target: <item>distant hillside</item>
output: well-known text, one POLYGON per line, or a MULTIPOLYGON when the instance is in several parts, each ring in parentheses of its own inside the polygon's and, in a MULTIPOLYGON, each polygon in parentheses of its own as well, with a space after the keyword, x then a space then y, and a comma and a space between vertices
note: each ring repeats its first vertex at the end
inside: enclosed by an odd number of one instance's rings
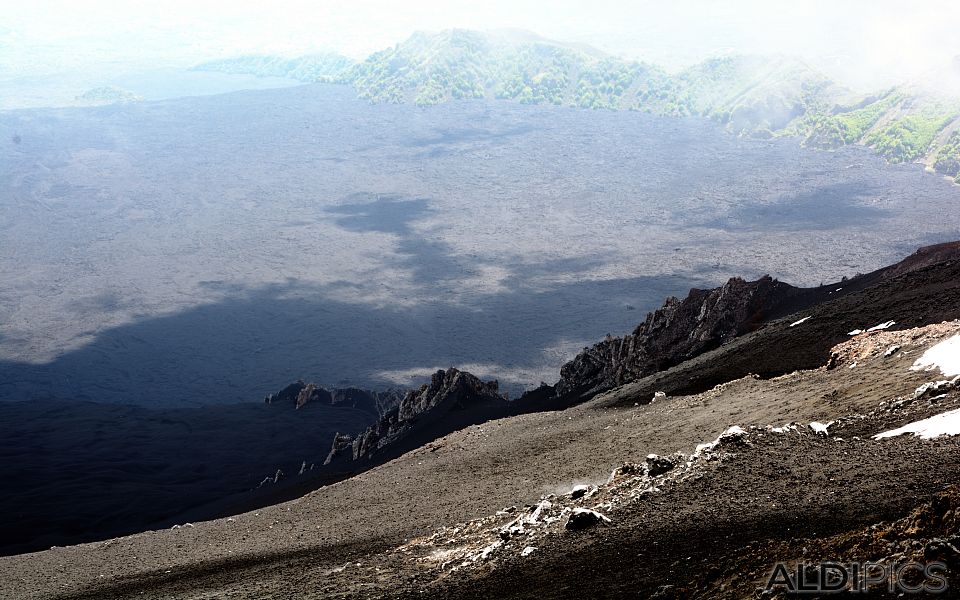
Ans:
POLYGON ((673 81, 664 71, 651 65, 620 60, 584 46, 564 44, 517 32, 482 33, 464 30, 448 30, 437 34, 417 33, 401 44, 374 54, 345 72, 339 81, 354 85, 361 97, 377 102, 414 102, 423 106, 461 98, 491 98, 508 99, 530 104, 551 104, 589 108, 634 109, 649 107, 662 114, 683 114, 676 102, 678 92, 673 81))
POLYGON ((75 101, 80 105, 94 106, 142 101, 144 99, 132 92, 111 86, 104 86, 88 90, 82 94, 75 97, 75 101))
MULTIPOLYGON (((866 96, 857 95, 800 60, 781 56, 734 56, 710 59, 672 75, 652 64, 617 58, 585 45, 562 43, 516 29, 488 32, 454 29, 433 33, 421 32, 358 63, 340 55, 329 53, 290 58, 271 56, 245 56, 202 63, 193 70, 292 78, 307 82, 335 82, 353 86, 360 97, 375 103, 413 103, 424 106, 460 99, 502 99, 528 104, 548 104, 581 108, 640 111, 665 116, 705 116, 723 124, 733 133, 758 137, 797 136, 807 145, 827 150, 850 144, 866 145, 891 163, 918 162, 960 183, 960 98, 941 92, 937 95, 917 87, 903 86, 866 96)), ((960 84, 960 57, 956 58, 956 73, 943 75, 960 84)), ((942 89, 928 83, 923 89, 942 89)))
POLYGON ((799 60, 785 57, 739 56, 710 59, 672 76, 656 66, 610 56, 586 46, 560 43, 523 32, 503 31, 488 33, 457 29, 434 33, 416 33, 402 43, 379 52, 346 69, 330 80, 352 85, 361 97, 373 102, 431 104, 466 98, 506 99, 529 104, 548 104, 595 109, 636 110, 666 116, 705 116, 725 124, 734 133, 763 137, 789 135, 801 137, 807 145, 828 149, 849 144, 863 144, 891 162, 919 161, 945 175, 960 179, 960 99, 935 97, 918 89, 903 87, 864 97, 856 95, 799 60))
POLYGON ((806 115, 798 127, 798 133, 805 136, 805 143, 816 147, 831 148, 849 144, 866 145, 891 162, 923 161, 940 173, 956 178, 960 173, 960 136, 957 129, 960 124, 960 100, 935 97, 905 88, 895 88, 878 95, 866 98, 854 105, 835 105, 828 110, 806 115))
POLYGON ((707 60, 683 71, 676 76, 683 95, 682 102, 690 114, 708 116, 726 124, 735 132, 751 132, 762 135, 777 133, 788 128, 799 119, 808 114, 821 112, 849 94, 846 90, 798 59, 775 56, 734 56, 707 60))
POLYGON ((308 82, 326 81, 339 76, 354 63, 351 59, 335 53, 322 53, 290 58, 262 55, 251 55, 205 62, 195 66, 191 70, 219 72, 231 74, 246 74, 261 77, 283 77, 308 82))

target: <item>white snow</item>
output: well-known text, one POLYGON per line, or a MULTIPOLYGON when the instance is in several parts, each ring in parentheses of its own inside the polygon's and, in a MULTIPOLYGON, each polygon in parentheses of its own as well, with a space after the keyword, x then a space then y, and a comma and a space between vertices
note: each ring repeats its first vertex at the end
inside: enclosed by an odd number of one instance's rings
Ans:
POLYGON ((528 556, 537 550, 538 550, 538 548, 531 546, 526 546, 521 552, 521 556, 524 557, 528 556))
POLYGON ((865 331, 870 332, 877 331, 887 329, 891 327, 897 323, 892 320, 873 326, 865 331))
POLYGON ((805 322, 811 318, 812 317, 808 316, 797 321, 792 323, 789 327, 794 327, 801 324, 805 322))
POLYGON ((735 425, 730 427, 722 433, 718 440, 724 439, 726 437, 738 437, 747 435, 747 433, 744 429, 737 425, 735 425))
POLYGON ((945 376, 951 376, 960 375, 960 333, 944 341, 937 344, 925 351, 923 355, 916 360, 910 370, 931 370, 938 367, 945 376))
POLYGON ((797 427, 793 423, 789 423, 779 427, 771 427, 770 430, 773 433, 786 433, 790 431, 795 431, 797 427))
POLYGON ((826 436, 830 434, 828 434, 828 428, 835 422, 831 421, 827 423, 813 422, 809 423, 809 428, 817 434, 826 436))
POLYGON ((960 381, 960 375, 958 375, 952 379, 954 380, 947 380, 933 381, 923 384, 916 389, 914 395, 915 398, 919 398, 929 391, 933 391, 936 392, 942 389, 951 389, 957 386, 960 381))
POLYGON ((935 416, 912 423, 896 429, 874 435, 873 439, 880 439, 893 437, 908 433, 912 433, 916 436, 926 439, 932 439, 944 435, 960 435, 960 409, 956 409, 935 416))
POLYGON ((850 336, 855 336, 861 334, 865 332, 872 332, 887 329, 891 327, 897 323, 891 320, 879 324, 865 330, 859 329, 854 329, 846 334, 850 336))

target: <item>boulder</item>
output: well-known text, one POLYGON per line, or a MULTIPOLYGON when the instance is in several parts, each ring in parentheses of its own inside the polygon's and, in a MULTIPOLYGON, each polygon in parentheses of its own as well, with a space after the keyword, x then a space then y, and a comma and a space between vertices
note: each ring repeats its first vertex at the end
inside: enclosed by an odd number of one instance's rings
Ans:
POLYGON ((646 459, 647 474, 652 477, 654 477, 668 472, 673 469, 675 465, 670 459, 654 454, 649 454, 646 459))
POLYGON ((582 508, 575 508, 569 517, 566 525, 566 529, 571 530, 581 530, 591 528, 600 525, 605 525, 611 523, 610 519, 600 513, 590 509, 582 508))

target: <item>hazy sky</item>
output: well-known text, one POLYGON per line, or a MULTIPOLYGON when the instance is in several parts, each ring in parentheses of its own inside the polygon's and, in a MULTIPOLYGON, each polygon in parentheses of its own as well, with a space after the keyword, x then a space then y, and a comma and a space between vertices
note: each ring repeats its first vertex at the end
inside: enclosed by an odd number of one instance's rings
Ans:
POLYGON ((400 41, 414 31, 460 27, 482 29, 509 27, 528 29, 552 38, 589 43, 609 52, 677 67, 714 54, 733 52, 780 52, 802 56, 859 86, 907 78, 935 68, 944 68, 960 51, 960 2, 953 0, 910 2, 879 0, 740 0, 576 1, 488 0, 481 2, 362 0, 331 2, 320 0, 151 0, 1 0, 0 13, 0 70, 38 73, 108 64, 187 64, 208 58, 246 53, 275 53, 294 54, 319 50, 336 50, 357 58, 400 41))

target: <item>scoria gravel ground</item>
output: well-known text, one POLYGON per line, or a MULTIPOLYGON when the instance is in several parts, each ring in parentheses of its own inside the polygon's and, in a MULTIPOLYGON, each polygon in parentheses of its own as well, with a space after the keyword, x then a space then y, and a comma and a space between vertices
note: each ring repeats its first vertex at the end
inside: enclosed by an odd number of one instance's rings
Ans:
POLYGON ((915 389, 939 374, 908 370, 922 350, 960 331, 960 321, 915 330, 866 334, 837 347, 837 367, 798 372, 769 380, 744 377, 696 395, 662 398, 651 404, 611 406, 608 396, 569 410, 520 416, 462 430, 361 475, 293 501, 233 517, 95 543, 0 559, 0 598, 26 598, 503 597, 650 596, 667 584, 690 592, 726 576, 723 593, 749 597, 769 566, 755 563, 750 571, 732 573, 716 560, 758 541, 818 538, 901 517, 960 477, 960 438, 929 440, 906 437, 874 441, 871 435, 960 405, 957 389, 931 403, 926 397, 894 407, 897 397, 912 398, 915 389), (553 503, 545 513, 560 518, 564 507, 600 505, 612 524, 583 532, 563 531, 563 519, 535 526, 479 557, 516 513, 497 512, 511 506, 521 513, 543 498, 553 503), (657 478, 609 478, 623 463, 643 463, 649 453, 670 456, 680 451, 688 462, 657 478), (745 428, 746 438, 689 459, 697 444, 713 440, 731 424, 745 428), (573 500, 565 495, 576 483, 600 486, 590 497, 573 500), (840 419, 823 438, 806 427, 807 423, 840 419), (769 428, 792 422, 799 425, 779 434, 769 428), (883 354, 895 342, 903 347, 889 358, 883 354), (526 557, 519 554, 528 545, 538 548, 526 557))

